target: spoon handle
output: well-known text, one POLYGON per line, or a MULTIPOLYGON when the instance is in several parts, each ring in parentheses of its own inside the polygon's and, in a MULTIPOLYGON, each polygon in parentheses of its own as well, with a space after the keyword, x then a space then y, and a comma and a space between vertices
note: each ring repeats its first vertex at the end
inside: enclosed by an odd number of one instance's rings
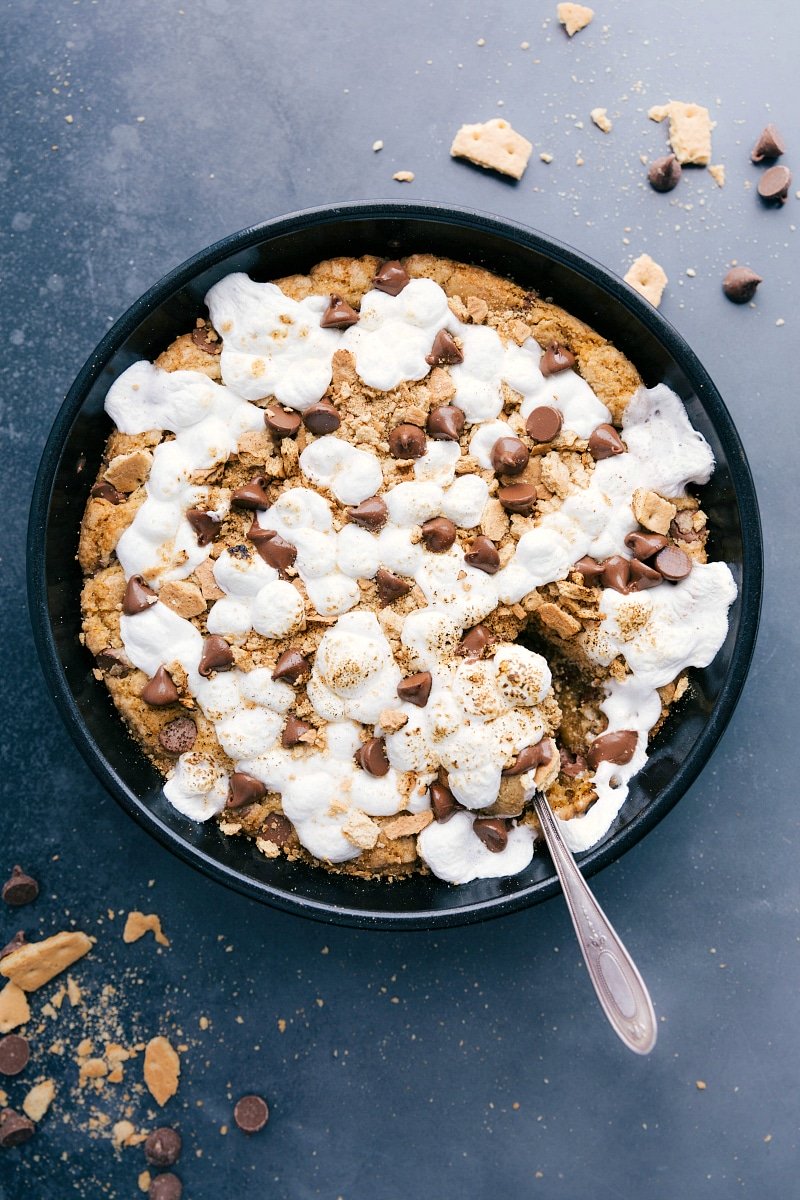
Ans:
POLYGON ((634 1052, 643 1055, 649 1053, 655 1045, 657 1034, 656 1018, 648 991, 629 954, 589 888, 564 840, 556 817, 544 795, 537 791, 533 797, 534 807, 562 888, 587 968, 600 1003, 617 1035, 634 1052))

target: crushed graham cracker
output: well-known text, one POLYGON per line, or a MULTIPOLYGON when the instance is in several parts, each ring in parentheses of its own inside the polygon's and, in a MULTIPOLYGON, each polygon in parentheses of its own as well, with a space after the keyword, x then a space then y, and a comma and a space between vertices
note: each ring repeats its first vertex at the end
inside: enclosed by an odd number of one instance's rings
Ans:
POLYGON ((160 918, 155 914, 146 914, 136 910, 128 913, 123 933, 123 941, 129 944, 137 941, 149 932, 153 933, 155 940, 158 944, 166 947, 170 945, 169 939, 163 933, 160 918))
POLYGON ((0 961, 0 973, 27 992, 35 991, 89 952, 92 946, 91 938, 79 931, 64 931, 38 942, 28 943, 13 951, 0 961))
POLYGON ((180 1071, 180 1058, 166 1037, 157 1035, 148 1042, 145 1050, 144 1067, 144 1082, 153 1097, 161 1107, 177 1092, 180 1071))

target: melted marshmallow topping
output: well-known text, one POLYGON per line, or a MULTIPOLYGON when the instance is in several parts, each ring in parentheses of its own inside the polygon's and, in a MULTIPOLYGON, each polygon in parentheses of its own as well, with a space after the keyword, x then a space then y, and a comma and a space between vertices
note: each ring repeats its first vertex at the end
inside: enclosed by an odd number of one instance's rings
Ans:
MULTIPOLYGON (((519 540, 505 566, 493 576, 468 566, 458 542, 444 553, 430 553, 418 539, 418 525, 443 515, 465 530, 478 528, 490 492, 481 476, 455 474, 459 444, 429 440, 410 480, 385 489, 380 458, 331 434, 312 440, 299 456, 304 485, 285 490, 256 520, 297 547, 295 570, 314 609, 332 620, 314 658, 306 693, 323 725, 319 738, 298 757, 281 745, 280 733, 296 692, 264 668, 200 676, 201 634, 162 602, 121 622, 121 637, 131 662, 151 676, 161 664, 180 663, 190 690, 236 769, 254 775, 275 793, 309 853, 334 863, 352 859, 368 844, 370 817, 428 810, 428 787, 442 767, 463 810, 422 830, 418 852, 436 876, 454 883, 515 873, 527 867, 533 851, 533 832, 525 824, 510 829, 506 849, 492 853, 471 831, 475 813, 495 803, 503 767, 547 732, 540 708, 552 685, 546 660, 519 645, 499 644, 488 661, 468 661, 453 655, 464 630, 545 583, 565 578, 577 558, 625 553, 624 535, 637 527, 630 501, 639 487, 680 498, 688 482, 706 483, 714 466, 711 451, 673 393, 663 386, 633 396, 622 423, 627 453, 597 462, 585 487, 572 486, 557 511, 544 514, 519 540), (414 580, 426 603, 406 617, 400 637, 418 671, 431 671, 431 692, 424 708, 396 698, 401 672, 375 614, 359 609, 359 580, 373 579, 380 567, 414 580), (389 519, 377 534, 351 524, 335 529, 331 502, 317 487, 348 506, 380 493, 389 519), (377 778, 355 764, 362 726, 385 741, 390 770, 377 778), (380 723, 387 708, 406 719, 390 733, 380 723)), ((449 369, 469 430, 470 453, 487 469, 495 440, 514 433, 502 419, 505 384, 521 395, 521 417, 543 404, 559 409, 564 429, 584 439, 611 414, 574 370, 543 377, 539 344, 506 345, 493 328, 462 324, 451 312, 444 291, 430 279, 414 279, 395 297, 374 290, 363 297, 359 322, 344 332, 319 328, 327 298, 290 299, 276 286, 238 274, 219 281, 206 297, 213 324, 223 337, 221 387, 195 371, 164 372, 145 362, 135 363, 110 388, 105 406, 121 432, 170 431, 174 438, 156 447, 144 502, 116 547, 126 577, 143 573, 156 590, 166 580, 187 577, 207 556, 185 518, 187 509, 209 501, 201 474, 228 460, 243 433, 263 428, 263 411, 249 402, 270 396, 301 412, 322 398, 331 380, 333 353, 348 348, 363 382, 382 391, 426 376, 433 337, 444 328, 459 337, 465 361, 449 369)), ((737 593, 727 565, 695 565, 685 580, 631 596, 604 589, 601 623, 584 649, 601 664, 623 655, 631 674, 608 682, 603 706, 610 730, 634 729, 639 735, 634 757, 623 767, 603 762, 594 773, 598 799, 586 814, 563 823, 572 849, 586 849, 602 838, 626 797, 628 780, 646 761, 646 736, 661 714, 658 689, 690 666, 708 666, 727 634, 727 609, 737 593)), ((303 626, 303 595, 248 547, 224 549, 214 563, 214 577, 224 595, 208 612, 207 629, 240 643, 251 630, 278 639, 303 626)), ((164 789, 169 802, 192 819, 206 820, 226 805, 226 772, 194 751, 181 756, 164 789)), ((519 778, 528 795, 535 785, 532 770, 519 778)), ((227 500, 214 513, 226 516, 227 500)))

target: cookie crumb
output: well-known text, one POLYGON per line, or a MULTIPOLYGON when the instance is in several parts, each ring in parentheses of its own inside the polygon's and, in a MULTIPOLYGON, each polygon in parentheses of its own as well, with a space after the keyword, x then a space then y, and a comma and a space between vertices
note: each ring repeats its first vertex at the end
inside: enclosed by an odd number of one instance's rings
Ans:
POLYGON ((706 1082, 702 1080, 696 1080, 696 1089, 700 1091, 706 1090, 707 1086, 706 1082))
POLYGON ((372 143, 372 152, 378 152, 384 148, 384 144, 383 140, 378 139, 372 143))
POLYGON ((163 934, 160 918, 155 914, 146 914, 136 910, 128 913, 123 933, 123 941, 128 944, 138 941, 149 932, 153 933, 155 940, 159 945, 167 947, 170 945, 169 939, 163 934))
POLYGON ((613 129, 613 124, 608 117, 606 108, 596 107, 590 111, 590 117, 593 123, 604 133, 608 133, 613 129))
POLYGON ((655 307, 659 307, 668 278, 662 267, 646 254, 641 254, 632 264, 624 276, 624 280, 637 291, 655 307))
POLYGON ((25 1097, 22 1106, 25 1113, 30 1119, 37 1122, 41 1120, 48 1110, 55 1096, 55 1084, 52 1079, 48 1079, 32 1087, 25 1097))
POLYGON ((0 992, 0 1034, 4 1035, 28 1022, 30 1018, 30 1011, 25 992, 13 982, 9 982, 0 992))
POLYGON ((592 21, 595 15, 594 11, 590 7, 575 3, 567 2, 557 4, 557 19, 565 29, 570 39, 578 32, 587 27, 592 21))
POLYGON ((654 106, 649 109, 648 116, 653 121, 660 122, 669 117, 668 140, 673 151, 680 163, 707 166, 711 161, 711 134, 714 124, 711 120, 708 109, 698 104, 671 100, 667 104, 654 106))
POLYGON ((161 1107, 176 1093, 180 1074, 180 1058, 166 1037, 156 1036, 148 1042, 145 1050, 144 1067, 144 1081, 151 1094, 161 1107))
POLYGON ((541 152, 539 156, 541 161, 547 164, 551 163, 553 160, 553 155, 547 152, 541 152))
POLYGON ((413 182, 415 178, 415 174, 413 172, 406 170, 402 170, 395 173, 392 178, 396 181, 401 182, 413 182))
POLYGON ((29 943, 11 952, 0 961, 0 973, 27 992, 35 991, 90 951, 92 944, 90 938, 81 931, 64 931, 38 942, 29 943))
POLYGON ((722 188, 725 184, 726 177, 724 164, 711 164, 708 168, 709 173, 718 187, 722 188))
POLYGON ((450 156, 464 158, 476 165, 518 179, 524 174, 533 148, 531 143, 515 131, 505 119, 495 118, 483 123, 462 125, 457 132, 450 149, 450 156))

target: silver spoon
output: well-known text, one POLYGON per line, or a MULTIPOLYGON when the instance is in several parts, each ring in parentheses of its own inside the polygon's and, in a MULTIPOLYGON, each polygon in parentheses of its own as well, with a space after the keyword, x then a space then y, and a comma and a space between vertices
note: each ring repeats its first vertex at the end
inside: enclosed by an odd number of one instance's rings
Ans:
POLYGON ((588 972, 603 1010, 616 1033, 629 1049, 641 1055, 649 1053, 656 1044, 657 1028, 653 1006, 645 984, 626 949, 586 883, 561 833, 559 822, 543 793, 536 791, 533 796, 534 809, 539 820, 546 843, 558 875, 588 972))

